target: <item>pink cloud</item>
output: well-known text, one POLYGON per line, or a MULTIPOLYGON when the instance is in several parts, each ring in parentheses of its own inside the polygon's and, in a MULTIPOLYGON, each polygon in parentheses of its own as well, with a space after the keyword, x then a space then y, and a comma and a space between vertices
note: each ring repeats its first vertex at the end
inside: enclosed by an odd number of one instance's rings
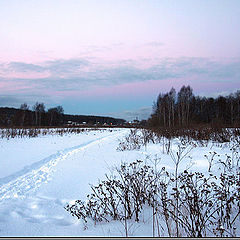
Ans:
POLYGON ((8 73, 4 73, 0 74, 0 78, 1 77, 9 79, 18 79, 16 78, 25 79, 35 79, 46 78, 50 76, 49 72, 41 72, 43 73, 35 72, 6 72, 8 73))
POLYGON ((240 88, 240 83, 231 83, 230 87, 228 82, 213 82, 200 80, 192 78, 184 79, 174 78, 163 80, 153 80, 142 82, 127 83, 125 84, 109 87, 98 87, 88 90, 80 91, 75 91, 53 92, 55 94, 67 97, 84 98, 90 97, 99 98, 116 98, 114 99, 125 97, 137 97, 135 98, 144 97, 152 97, 157 96, 160 92, 164 93, 169 91, 173 86, 178 92, 183 85, 190 85, 193 89, 195 95, 202 94, 202 93, 212 95, 220 93, 224 91, 234 92, 236 90, 240 88))

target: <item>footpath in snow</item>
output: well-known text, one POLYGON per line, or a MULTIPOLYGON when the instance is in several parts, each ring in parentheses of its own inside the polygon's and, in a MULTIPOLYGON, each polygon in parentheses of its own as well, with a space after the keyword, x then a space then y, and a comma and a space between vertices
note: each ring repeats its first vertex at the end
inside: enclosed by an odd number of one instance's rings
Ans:
MULTIPOLYGON (((82 231, 81 223, 77 221, 65 211, 64 207, 68 201, 84 198, 90 190, 89 183, 96 184, 100 178, 114 166, 114 164, 119 165, 121 161, 117 155, 122 153, 115 152, 119 138, 123 137, 128 130, 115 130, 96 131, 70 136, 46 136, 33 139, 19 139, 1 140, 1 166, 9 167, 7 171, 1 170, 2 176, 0 179, 0 236, 70 236, 99 235, 95 232, 82 231), (39 155, 44 156, 45 149, 49 155, 39 160, 39 155), (9 175, 5 175, 8 170, 9 175)), ((100 236, 105 234, 99 233, 100 236)))

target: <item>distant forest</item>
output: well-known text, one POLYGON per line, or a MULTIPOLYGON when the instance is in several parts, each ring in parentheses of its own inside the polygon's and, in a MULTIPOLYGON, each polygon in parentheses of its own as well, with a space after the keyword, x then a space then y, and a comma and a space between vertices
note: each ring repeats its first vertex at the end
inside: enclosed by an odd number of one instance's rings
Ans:
POLYGON ((114 118, 108 117, 96 116, 76 115, 64 114, 64 110, 62 106, 59 106, 46 110, 45 104, 36 102, 36 104, 32 107, 31 111, 29 106, 25 103, 20 106, 20 109, 4 107, 0 108, 0 127, 29 127, 36 126, 34 127, 48 126, 59 126, 70 125, 72 126, 81 124, 88 125, 121 125, 125 123, 125 120, 121 119, 114 118))
POLYGON ((148 124, 151 126, 156 127, 172 128, 173 127, 189 127, 199 125, 210 125, 213 127, 225 127, 223 126, 235 127, 240 126, 240 90, 237 91, 226 96, 219 96, 215 98, 211 97, 206 97, 194 96, 193 89, 189 86, 183 86, 177 94, 176 89, 172 88, 168 93, 160 93, 156 101, 153 105, 153 113, 148 120, 148 124))
MULTIPOLYGON (((157 98, 156 102, 153 103, 153 113, 147 121, 143 120, 140 122, 135 120, 135 126, 148 126, 156 128, 185 128, 197 126, 228 127, 240 127, 240 90, 237 91, 226 96, 219 96, 215 98, 211 97, 205 97, 195 96, 193 93, 193 89, 189 86, 183 86, 178 93, 173 87, 168 93, 160 93, 157 98)), ((96 116, 76 115, 64 114, 64 110, 62 106, 59 106, 46 110, 44 103, 37 103, 31 108, 25 103, 21 105, 19 109, 4 107, 0 108, 0 127, 11 127, 52 126, 77 125, 81 124, 88 125, 96 125, 100 126, 105 125, 115 125, 119 126, 127 123, 124 119, 120 119, 108 117, 96 116)))

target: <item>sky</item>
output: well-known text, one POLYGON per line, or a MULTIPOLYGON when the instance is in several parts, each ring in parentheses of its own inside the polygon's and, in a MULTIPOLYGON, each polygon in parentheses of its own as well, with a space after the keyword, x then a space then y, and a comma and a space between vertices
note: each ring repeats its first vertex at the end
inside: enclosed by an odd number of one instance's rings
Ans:
POLYGON ((165 93, 173 87, 178 91, 184 85, 190 85, 195 95, 212 96, 225 95, 240 89, 240 0, 232 0, 102 0, 0 0, 0 106, 18 107, 25 102, 32 107, 35 102, 44 102, 47 108, 59 105, 63 106, 65 113, 120 117, 128 120, 137 119, 146 119, 151 113, 152 105, 159 93, 165 93))

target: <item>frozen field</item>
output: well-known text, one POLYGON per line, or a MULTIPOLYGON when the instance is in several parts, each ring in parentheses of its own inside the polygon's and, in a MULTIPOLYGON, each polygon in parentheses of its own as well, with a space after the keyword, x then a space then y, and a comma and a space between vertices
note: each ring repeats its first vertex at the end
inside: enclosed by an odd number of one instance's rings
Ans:
MULTIPOLYGON (((90 184, 98 184, 100 179, 101 181, 106 173, 110 174, 115 167, 119 167, 122 162, 131 162, 138 159, 151 163, 153 158, 159 158, 158 168, 166 167, 167 171, 174 172, 174 164, 170 156, 163 152, 163 147, 159 144, 149 144, 146 148, 142 146, 139 150, 125 151, 118 151, 116 150, 119 145, 119 139, 123 139, 125 135, 129 133, 130 129, 107 129, 107 130, 84 132, 80 134, 67 134, 63 136, 46 135, 33 138, 26 138, 0 139, 0 236, 107 236, 125 236, 123 223, 118 221, 113 221, 109 223, 102 222, 95 225, 89 222, 86 228, 81 220, 78 220, 70 215, 64 208, 66 204, 78 199, 85 199, 87 194, 91 192, 90 184)), ((230 154, 229 149, 225 148, 223 144, 219 146, 208 144, 207 146, 197 147, 193 149, 189 154, 181 163, 179 167, 179 172, 191 166, 191 171, 200 171, 207 174, 209 164, 204 155, 217 150, 219 157, 224 159, 226 154, 230 154)), ((133 222, 129 225, 129 236, 152 236, 152 223, 151 213, 147 210, 143 213, 144 217, 139 223, 133 222)), ((177 146, 174 139, 172 149, 174 150, 177 146)))

